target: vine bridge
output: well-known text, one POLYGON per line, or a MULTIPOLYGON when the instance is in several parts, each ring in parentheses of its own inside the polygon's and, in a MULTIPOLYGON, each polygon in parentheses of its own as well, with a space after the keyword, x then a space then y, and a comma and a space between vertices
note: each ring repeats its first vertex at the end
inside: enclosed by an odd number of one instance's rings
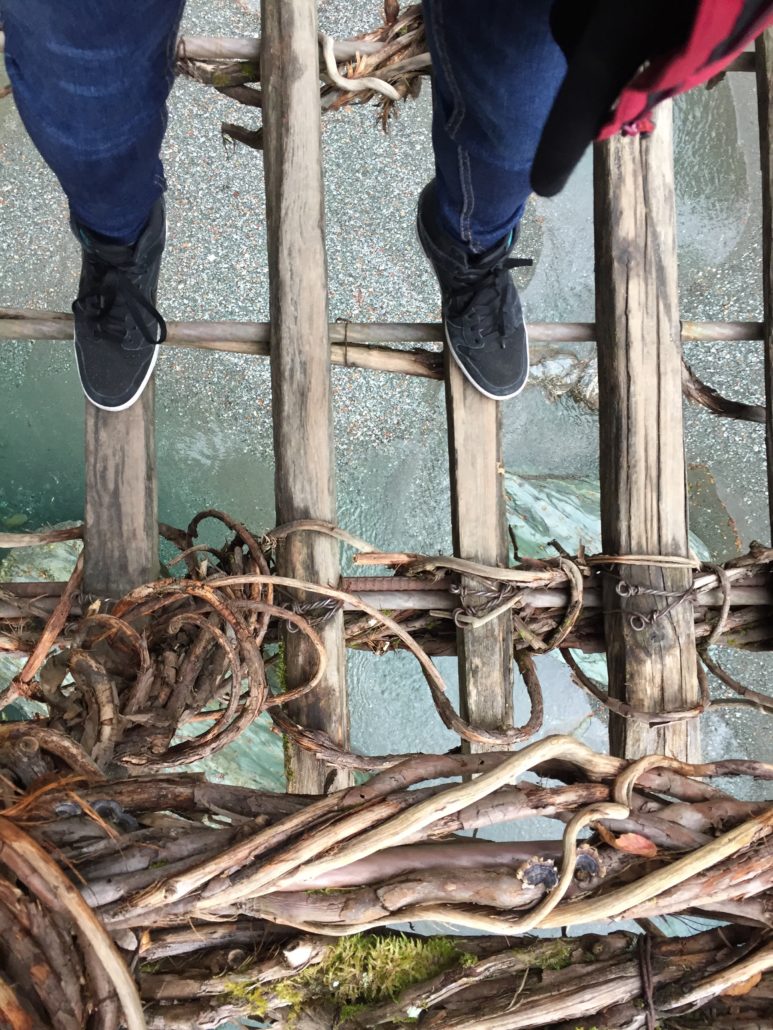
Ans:
MULTIPOLYGON (((67 584, 0 583, 0 650, 21 660, 2 703, 40 701, 48 714, 0 725, 0 1027, 214 1027, 251 1016, 289 1027, 396 1027, 411 1019, 426 1027, 538 1027, 773 1026, 773 808, 714 785, 716 776, 773 780, 773 766, 745 758, 702 764, 699 717, 713 705, 743 705, 771 715, 773 697, 742 686, 719 665, 711 645, 773 650, 773 549, 760 544, 724 563, 703 565, 689 549, 682 420, 684 396, 722 416, 764 423, 773 513, 773 34, 766 32, 728 74, 756 74, 762 171, 764 321, 756 324, 680 321, 670 102, 659 106, 655 134, 596 143, 594 154, 596 323, 533 323, 530 341, 594 343, 598 360, 602 552, 521 560, 506 525, 499 406, 475 391, 441 349, 442 326, 328 321, 320 114, 349 103, 377 103, 384 123, 430 70, 419 6, 385 5, 384 25, 359 37, 336 42, 318 31, 315 0, 263 0, 261 40, 180 39, 177 70, 263 114, 261 129, 224 124, 223 135, 264 153, 271 322, 170 322, 167 345, 249 354, 271 362, 277 526, 248 528, 217 509, 200 512, 184 530, 158 523, 153 384, 132 409, 112 414, 87 405, 85 518, 80 528, 0 534, 0 549, 83 538, 83 551, 67 584), (333 363, 445 380, 454 554, 382 553, 337 525, 330 373, 333 363), (346 648, 411 651, 420 665, 439 718, 460 740, 448 755, 364 755, 350 748, 346 648), (235 740, 264 711, 286 740, 287 795, 212 784, 182 767, 210 757, 235 740), (609 711, 609 754, 598 754, 570 737, 539 738, 544 706, 534 656, 556 649, 565 657, 576 683, 609 711), (759 340, 765 352, 765 406, 727 399, 696 378, 681 356, 683 341, 759 340), (538 815, 564 822, 563 839, 493 843, 458 834, 538 815), (548 940, 524 933, 635 918, 642 929, 548 940), (684 937, 667 937, 653 919, 678 912, 724 923, 684 937), (424 938, 383 928, 429 919, 461 928, 470 936, 424 938), (455 711, 433 656, 457 654, 461 703, 455 711), (576 652, 606 652, 609 689, 588 677, 576 652), (174 543, 183 573, 160 578, 159 537, 174 543), (202 545, 198 530, 204 519, 218 519, 229 539, 221 548, 202 545), (513 675, 526 684, 532 710, 513 712, 513 675), (341 576, 340 545, 354 546, 359 575, 341 576), (726 685, 727 697, 710 698, 706 670, 726 685)), ((0 308, 0 339, 63 340, 73 335, 69 314, 0 308)))

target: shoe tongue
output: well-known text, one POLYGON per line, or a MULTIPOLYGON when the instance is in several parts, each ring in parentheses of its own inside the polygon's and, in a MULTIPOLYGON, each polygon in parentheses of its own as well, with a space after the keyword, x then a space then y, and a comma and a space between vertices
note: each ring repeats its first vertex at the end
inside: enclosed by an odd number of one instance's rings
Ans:
POLYGON ((83 227, 79 227, 79 237, 85 249, 90 253, 113 265, 120 266, 133 261, 135 245, 128 245, 99 238, 83 227))

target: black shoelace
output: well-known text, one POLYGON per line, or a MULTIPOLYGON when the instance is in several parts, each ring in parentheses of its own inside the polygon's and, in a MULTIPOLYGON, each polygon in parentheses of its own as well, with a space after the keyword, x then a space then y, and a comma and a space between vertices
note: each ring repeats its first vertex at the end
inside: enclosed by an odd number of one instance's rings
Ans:
MULTIPOLYGON (((146 342, 153 345, 161 343, 166 339, 167 329, 165 321, 158 311, 131 279, 125 270, 102 259, 91 257, 97 266, 94 277, 97 281, 92 288, 79 295, 73 305, 73 310, 78 306, 85 311, 90 309, 107 336, 123 334, 127 313, 146 342), (149 315, 153 323, 157 325, 159 331, 157 336, 153 334, 147 323, 145 315, 149 315)), ((125 349, 139 349, 127 345, 125 349)))
POLYGON ((508 258, 484 270, 473 267, 457 272, 454 277, 454 284, 461 302, 458 306, 454 305, 453 314, 463 319, 471 312, 474 306, 482 313, 478 324, 480 341, 476 349, 482 348, 487 338, 493 334, 497 336, 503 349, 505 347, 506 280, 511 269, 531 266, 534 262, 528 258, 508 258))

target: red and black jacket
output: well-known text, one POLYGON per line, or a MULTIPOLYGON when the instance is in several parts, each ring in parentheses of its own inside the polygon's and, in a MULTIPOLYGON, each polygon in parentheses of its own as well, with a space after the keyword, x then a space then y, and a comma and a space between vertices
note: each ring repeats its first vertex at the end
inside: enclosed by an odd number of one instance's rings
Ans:
POLYGON ((651 132, 650 112, 660 102, 706 81, 725 68, 773 19, 773 0, 556 0, 551 19, 554 36, 568 57, 567 73, 546 123, 532 170, 532 185, 536 192, 549 197, 560 191, 591 140, 622 133, 651 132))

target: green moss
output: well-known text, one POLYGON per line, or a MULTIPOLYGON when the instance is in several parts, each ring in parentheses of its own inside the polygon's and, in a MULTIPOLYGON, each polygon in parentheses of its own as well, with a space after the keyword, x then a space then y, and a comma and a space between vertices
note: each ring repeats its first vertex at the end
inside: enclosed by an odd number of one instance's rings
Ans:
POLYGON ((283 761, 284 771, 287 788, 289 789, 295 778, 292 759, 292 744, 290 739, 287 735, 283 735, 282 739, 283 751, 283 761))
POLYGON ((238 69, 235 74, 231 69, 220 71, 214 71, 211 80, 212 85, 216 87, 230 86, 247 82, 256 82, 260 80, 259 64, 253 61, 240 61, 238 69))
MULTIPOLYGON (((523 962, 524 967, 536 970, 562 970, 572 964, 572 958, 576 943, 568 939, 557 938, 555 939, 542 941, 538 945, 527 948, 515 948, 510 950, 509 954, 523 962)), ((473 957, 471 964, 478 960, 473 957)))
MULTIPOLYGON (((330 949, 324 960, 279 983, 271 984, 271 990, 278 1001, 290 1009, 285 1018, 288 1026, 293 1026, 306 1003, 313 999, 336 1008, 340 1021, 355 1016, 371 1004, 395 999, 407 987, 424 981, 457 964, 468 965, 476 961, 474 956, 460 950, 453 939, 444 937, 415 939, 400 935, 385 937, 369 935, 354 935, 339 939, 330 949)), ((405 1023, 417 1021, 406 1015, 405 1023)))
POLYGON ((396 998, 407 986, 422 982, 458 963, 462 954, 452 939, 443 937, 416 939, 400 935, 381 937, 369 935, 355 935, 339 939, 323 964, 308 971, 311 977, 316 978, 339 1004, 376 1002, 396 998))
POLYGON ((277 999, 282 1003, 288 1006, 293 1010, 299 1010, 306 996, 297 984, 298 977, 294 977, 277 983, 274 987, 274 993, 277 999))
POLYGON ((262 1018, 268 1013, 268 1000, 264 989, 259 985, 253 983, 234 980, 226 982, 224 986, 224 992, 232 1002, 245 1007, 245 1015, 262 1018))
MULTIPOLYGON (((285 645, 280 642, 275 653, 275 659, 269 667, 269 674, 274 692, 279 694, 287 692, 287 675, 285 645)), ((283 745, 284 769, 286 784, 289 789, 294 780, 291 740, 284 734, 282 740, 283 745)))
MULTIPOLYGON (((561 970, 566 968, 572 963, 573 945, 572 941, 565 941, 561 939, 556 939, 552 944, 548 953, 532 957, 531 962, 532 967, 544 970, 561 970)), ((594 1030, 594 1028, 589 1028, 589 1030, 594 1030)))
POLYGON ((278 642, 275 655, 275 659, 271 666, 276 682, 276 691, 283 694, 287 689, 287 679, 286 652, 284 642, 278 642))
POLYGON ((365 1003, 357 1003, 355 1004, 346 1004, 341 1007, 339 1013, 339 1018, 340 1022, 344 1022, 357 1016, 367 1010, 369 1006, 365 1003))
MULTIPOLYGON (((396 1000, 407 987, 423 983, 456 965, 465 968, 475 965, 478 960, 475 955, 461 949, 455 937, 410 938, 404 935, 382 936, 363 934, 344 937, 332 944, 323 960, 285 979, 261 987, 250 981, 234 979, 227 984, 225 993, 251 1015, 262 1018, 275 1003, 283 1007, 286 1026, 292 1028, 307 1005, 314 1001, 335 1010, 341 1023, 359 1016, 371 1005, 396 1000)), ((557 970, 565 968, 571 963, 573 943, 562 939, 541 942, 539 948, 521 949, 524 962, 532 969, 557 970)), ((406 1024, 416 1023, 417 1018, 406 1013, 400 1021, 406 1024)), ((577 1030, 599 1030, 585 1025, 577 1030)), ((328 890, 322 889, 311 893, 326 894, 328 890)), ((422 1008, 420 998, 416 1007, 422 1008)))

